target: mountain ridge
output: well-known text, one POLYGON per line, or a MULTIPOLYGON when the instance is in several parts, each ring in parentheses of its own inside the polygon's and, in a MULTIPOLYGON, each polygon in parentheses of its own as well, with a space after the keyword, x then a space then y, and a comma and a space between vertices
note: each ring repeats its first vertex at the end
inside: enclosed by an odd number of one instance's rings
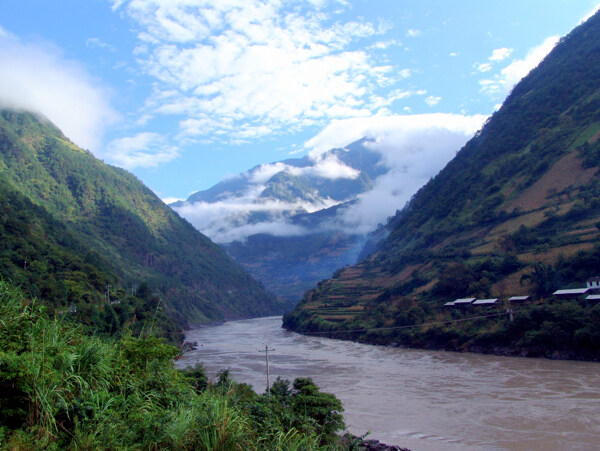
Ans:
MULTIPOLYGON (((467 332, 468 326, 444 326, 445 320, 467 317, 457 312, 444 311, 443 303, 461 297, 500 297, 505 301, 510 295, 529 294, 539 299, 551 299, 552 291, 559 287, 585 284, 587 278, 596 276, 600 217, 600 184, 598 179, 600 118, 600 15, 596 14, 561 40, 541 64, 515 86, 499 110, 490 117, 484 126, 456 155, 439 174, 417 192, 408 205, 388 222, 391 232, 368 257, 357 265, 337 271, 332 279, 324 281, 306 295, 296 309, 284 319, 284 327, 303 332, 330 331, 340 338, 348 337, 381 343, 456 349, 492 349, 494 345, 531 349, 530 338, 539 330, 519 330, 513 338, 506 335, 513 325, 487 323, 467 332), (440 326, 403 332, 343 334, 348 330, 414 325, 441 320, 440 326), (499 331, 494 340, 483 343, 483 336, 491 337, 486 327, 499 331)), ((525 308, 526 314, 547 308, 548 322, 559 329, 567 326, 553 315, 552 301, 525 308)), ((560 344, 547 337, 546 350, 565 351, 560 344)), ((584 302, 578 315, 591 314, 584 302)), ((590 357, 586 350, 579 349, 580 355, 590 357)), ((583 330, 593 326, 578 322, 583 330)))
MULTIPOLYGON (((28 220, 34 223, 43 210, 53 224, 60 224, 84 249, 83 254, 91 253, 101 257, 101 267, 108 271, 102 283, 113 285, 114 294, 124 299, 128 290, 146 284, 157 293, 171 315, 175 315, 181 324, 220 321, 226 319, 280 313, 284 308, 221 249, 176 214, 134 176, 122 169, 106 165, 89 153, 73 144, 47 120, 27 112, 5 109, 0 111, 0 180, 5 190, 18 194, 37 207, 28 220)), ((15 253, 25 255, 31 251, 44 261, 44 268, 39 268, 38 275, 57 270, 47 256, 34 252, 36 236, 26 234, 20 238, 10 234, 13 249, 4 249, 5 263, 2 276, 21 280, 32 295, 42 294, 29 275, 34 262, 24 269, 17 265, 15 253)), ((81 268, 63 268, 61 275, 67 286, 65 298, 52 308, 60 309, 71 304, 83 304, 103 309, 104 288, 100 282, 82 288, 79 283, 81 268)), ((73 243, 65 242, 63 248, 67 252, 73 243)), ((28 215, 17 209, 14 214, 28 215)))

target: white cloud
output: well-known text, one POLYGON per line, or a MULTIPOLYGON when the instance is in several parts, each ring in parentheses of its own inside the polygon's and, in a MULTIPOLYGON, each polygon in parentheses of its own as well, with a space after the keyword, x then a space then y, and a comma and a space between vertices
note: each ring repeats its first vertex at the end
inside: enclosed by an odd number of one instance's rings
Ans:
POLYGON ((417 29, 408 29, 406 32, 406 36, 409 37, 413 38, 416 37, 423 35, 422 34, 421 30, 417 29))
POLYGON ((265 182, 278 173, 286 171, 286 169, 291 167, 280 162, 269 164, 263 164, 256 168, 251 171, 250 176, 250 180, 252 183, 259 184, 265 183, 265 182))
POLYGON ((329 200, 312 202, 308 201, 285 202, 268 198, 259 198, 265 186, 251 185, 245 194, 211 203, 205 202, 188 203, 174 209, 189 221, 198 229, 215 241, 221 243, 225 243, 237 240, 242 240, 251 235, 259 233, 268 233, 278 236, 292 236, 303 235, 309 232, 305 228, 285 222, 290 214, 297 213, 312 212, 335 205, 336 202, 329 200), (257 222, 246 222, 250 216, 257 213, 261 213, 267 216, 265 220, 257 222))
POLYGON ((268 221, 250 224, 245 224, 238 227, 226 230, 220 229, 218 233, 215 233, 215 241, 221 243, 227 243, 235 241, 243 241, 249 236, 263 233, 279 237, 300 236, 308 234, 308 230, 304 227, 288 223, 284 220, 278 221, 268 221))
POLYGON ((86 46, 89 48, 98 48, 108 50, 113 52, 117 50, 112 46, 111 45, 104 42, 98 38, 88 38, 86 41, 86 46))
POLYGON ((385 41, 379 41, 372 45, 371 47, 377 49, 384 50, 390 47, 395 46, 402 46, 402 44, 400 41, 393 39, 385 41))
POLYGON ((340 179, 354 179, 361 175, 359 171, 348 166, 339 161, 338 157, 332 156, 328 156, 324 158, 318 157, 315 166, 311 169, 317 176, 333 180, 340 179))
POLYGON ((480 72, 487 72, 491 70, 492 69, 492 65, 489 63, 481 63, 476 65, 476 69, 480 72))
MULTIPOLYGON (((371 114, 386 98, 375 93, 377 88, 397 82, 394 67, 376 62, 376 54, 353 48, 352 42, 381 34, 385 29, 367 22, 358 21, 340 22, 337 16, 322 9, 320 2, 298 0, 290 3, 277 0, 230 0, 215 2, 211 0, 131 0, 114 4, 114 8, 120 9, 133 18, 139 27, 140 52, 138 58, 145 72, 156 79, 155 89, 148 103, 153 113, 185 116, 180 125, 180 138, 210 136, 238 142, 288 130, 293 127, 340 118, 371 114)), ((380 44, 380 48, 400 43, 389 41, 380 44)), ((399 77, 409 76, 409 72, 403 71, 399 77)))
POLYGON ((174 197, 164 197, 166 198, 161 198, 161 199, 164 203, 168 205, 175 202, 185 200, 185 199, 174 197))
MULTIPOLYGON (((492 62, 495 63, 505 60, 512 54, 513 50, 514 49, 503 47, 505 48, 500 48, 493 50, 492 55, 487 59, 492 62)), ((491 71, 493 67, 492 63, 488 62, 483 63, 479 63, 473 64, 477 71, 483 73, 491 71)))
POLYGON ((475 132, 482 126, 486 118, 482 115, 466 116, 447 114, 422 115, 358 118, 338 121, 333 123, 305 144, 313 149, 311 154, 318 154, 327 148, 342 146, 341 142, 348 143, 364 137, 370 140, 368 147, 382 154, 385 165, 391 169, 388 173, 378 178, 372 190, 360 196, 358 202, 347 208, 331 226, 343 229, 349 233, 366 233, 372 230, 405 204, 417 190, 438 173, 475 132))
POLYGON ((325 227, 338 230, 342 229, 349 233, 367 233, 404 205, 416 191, 442 168, 460 148, 481 126, 485 120, 484 116, 466 116, 447 114, 430 114, 424 115, 363 117, 334 121, 317 135, 304 144, 309 150, 309 161, 306 166, 291 165, 280 162, 262 165, 254 169, 246 176, 248 184, 243 192, 230 193, 215 203, 198 202, 175 208, 178 212, 200 230, 217 242, 229 242, 233 240, 242 240, 255 233, 269 233, 279 236, 301 235, 312 232, 289 222, 287 218, 296 213, 317 211, 341 203, 328 198, 324 199, 315 191, 298 200, 286 202, 262 195, 268 180, 275 175, 283 172, 295 177, 318 176, 331 179, 340 178, 352 179, 360 175, 358 171, 345 165, 335 155, 326 151, 335 148, 341 148, 350 143, 365 137, 369 140, 368 147, 382 155, 382 164, 391 170, 376 180, 373 189, 361 195, 356 203, 343 211, 334 221, 325 227))
POLYGON ((133 136, 116 139, 107 144, 106 155, 110 160, 123 167, 128 169, 136 167, 155 167, 161 164, 172 160, 179 155, 177 147, 168 144, 164 138, 159 134, 148 132, 142 132, 133 136))
MULTIPOLYGON (((215 202, 201 202, 187 203, 174 209, 202 232, 218 242, 230 242, 234 240, 244 240, 247 236, 258 233, 268 233, 278 236, 287 236, 304 235, 310 231, 286 221, 291 215, 299 213, 310 213, 336 205, 341 201, 321 197, 316 189, 312 192, 304 192, 302 197, 292 201, 279 200, 265 194, 269 179, 282 172, 296 178, 304 178, 303 184, 313 176, 332 180, 341 179, 353 179, 359 176, 360 172, 342 163, 334 154, 318 154, 311 157, 305 166, 289 165, 281 162, 260 165, 247 173, 234 176, 247 183, 243 191, 225 193, 215 202), (261 220, 257 222, 255 214, 260 214, 261 220)), ((287 186, 285 180, 281 186, 287 186)))
POLYGON ((430 106, 435 106, 441 101, 441 97, 435 96, 429 96, 425 99, 425 103, 430 106))
POLYGON ((481 115, 468 116, 451 114, 434 113, 436 114, 406 115, 374 116, 364 118, 360 117, 333 121, 319 133, 305 142, 304 147, 309 150, 309 155, 314 159, 328 150, 335 148, 341 148, 364 137, 381 141, 387 136, 399 137, 393 141, 397 142, 403 137, 419 137, 421 132, 431 130, 448 130, 461 136, 469 136, 479 129, 486 117, 481 115))
POLYGON ((315 176, 333 180, 342 178, 349 179, 354 179, 360 175, 358 171, 344 164, 334 155, 315 155, 311 157, 312 163, 306 166, 301 167, 289 165, 279 162, 267 164, 263 164, 252 170, 249 175, 249 181, 254 184, 262 184, 266 182, 275 175, 279 173, 284 172, 296 177, 308 177, 315 176))
POLYGON ((18 108, 41 113, 61 129, 66 136, 78 145, 98 154, 105 128, 116 121, 118 116, 108 102, 109 94, 108 89, 92 77, 78 64, 63 57, 58 49, 46 43, 36 42, 26 42, 17 38, 0 27, 0 65, 3 69, 0 73, 0 106, 18 108))
POLYGON ((488 79, 480 80, 481 91, 493 97, 504 97, 510 90, 517 83, 542 61, 554 47, 559 40, 559 36, 551 36, 544 40, 542 44, 530 50, 524 59, 516 60, 501 70, 500 74, 492 78, 488 79))
POLYGON ((505 48, 501 48, 493 50, 492 54, 489 58, 490 61, 501 61, 507 58, 512 54, 513 50, 514 49, 503 47, 505 48))
POLYGON ((586 21, 592 17, 599 9, 600 11, 600 4, 598 4, 585 16, 581 19, 580 23, 582 23, 586 21))

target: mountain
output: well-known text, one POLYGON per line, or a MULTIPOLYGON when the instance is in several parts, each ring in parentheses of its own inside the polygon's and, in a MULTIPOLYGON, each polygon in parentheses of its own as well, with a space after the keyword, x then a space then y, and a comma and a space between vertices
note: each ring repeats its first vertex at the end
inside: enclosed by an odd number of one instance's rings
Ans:
POLYGON ((497 352, 569 356, 573 358, 600 358, 600 308, 581 302, 557 300, 551 293, 558 288, 584 286, 588 278, 600 275, 600 87, 600 17, 598 13, 561 40, 541 64, 516 85, 500 108, 441 172, 415 194, 409 204, 387 224, 392 231, 369 257, 356 265, 338 270, 333 278, 322 282, 305 296, 294 312, 284 317, 284 326, 297 332, 331 331, 335 336, 388 344, 497 352), (489 320, 465 321, 468 316, 477 315, 476 310, 443 309, 446 302, 465 297, 500 298, 529 294, 535 301, 521 310, 514 321, 507 323, 502 313, 506 303, 489 320))
POLYGON ((369 141, 362 139, 343 148, 333 149, 321 154, 316 158, 306 156, 302 158, 289 159, 274 163, 257 166, 246 172, 221 182, 209 189, 191 194, 186 201, 174 202, 171 206, 180 207, 187 203, 210 202, 232 198, 241 198, 258 185, 261 189, 256 202, 275 200, 291 202, 309 201, 318 207, 332 201, 336 203, 343 202, 351 199, 372 185, 375 179, 387 171, 380 154, 372 150, 366 145, 369 141))
POLYGON ((443 167, 482 124, 485 118, 479 115, 461 116, 438 113, 418 115, 396 116, 379 120, 352 130, 352 134, 364 137, 344 147, 325 150, 326 143, 348 134, 327 130, 310 141, 315 146, 306 157, 264 164, 222 182, 205 191, 193 194, 186 200, 171 205, 180 215, 188 220, 199 230, 218 243, 271 291, 293 301, 299 300, 304 292, 342 266, 355 263, 366 249, 373 249, 373 241, 386 235, 389 230, 383 224, 396 210, 396 205, 404 205, 416 191, 443 167))
POLYGON ((25 289, 30 295, 42 298, 52 313, 63 313, 69 307, 88 323, 124 323, 144 315, 151 317, 153 310, 150 301, 161 305, 182 324, 282 313, 283 306, 220 248, 178 216, 132 174, 104 163, 72 143, 49 121, 30 113, 11 110, 0 110, 0 227, 3 242, 0 248, 0 275, 25 289))
POLYGON ((200 230, 219 242, 229 254, 272 292, 287 299, 298 300, 304 292, 326 277, 330 277, 337 268, 349 264, 354 264, 367 239, 367 230, 357 230, 343 224, 344 214, 360 195, 373 187, 376 179, 389 171, 380 153, 370 149, 368 140, 362 139, 343 148, 329 150, 316 158, 306 157, 286 160, 256 167, 236 177, 223 181, 209 189, 192 194, 187 200, 171 204, 175 211, 187 218, 200 230))

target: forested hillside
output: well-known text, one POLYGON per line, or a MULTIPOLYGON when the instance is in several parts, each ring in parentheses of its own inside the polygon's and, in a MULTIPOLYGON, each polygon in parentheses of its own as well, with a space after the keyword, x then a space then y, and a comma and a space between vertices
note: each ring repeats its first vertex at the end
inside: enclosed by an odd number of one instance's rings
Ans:
POLYGON ((285 320, 285 327, 301 331, 337 331, 337 336, 383 343, 466 349, 547 355, 557 353, 575 358, 599 358, 600 345, 598 308, 582 300, 558 300, 551 295, 558 288, 585 286, 588 278, 600 275, 600 88, 600 17, 598 13, 561 40, 545 60, 516 86, 500 108, 437 176, 424 186, 388 225, 394 229, 373 254, 357 266, 340 269, 332 279, 321 282, 285 320), (481 310, 460 311, 444 308, 444 304, 457 298, 501 298, 496 313, 510 306, 505 300, 514 295, 531 295, 534 302, 520 309, 514 322, 507 324, 501 315, 475 322, 461 321, 468 316, 481 314, 481 310), (423 327, 411 327, 422 323, 436 323, 423 327), (343 330, 358 330, 350 334, 343 330))
POLYGON ((0 228, 2 239, 0 246, 0 275, 47 305, 51 314, 68 314, 76 316, 85 323, 110 331, 119 328, 126 322, 161 313, 158 322, 165 326, 165 310, 181 324, 223 320, 227 318, 257 316, 282 312, 282 306, 218 247, 170 209, 135 177, 126 171, 106 165, 88 152, 76 147, 55 127, 46 120, 26 112, 2 110, 0 114, 0 228))

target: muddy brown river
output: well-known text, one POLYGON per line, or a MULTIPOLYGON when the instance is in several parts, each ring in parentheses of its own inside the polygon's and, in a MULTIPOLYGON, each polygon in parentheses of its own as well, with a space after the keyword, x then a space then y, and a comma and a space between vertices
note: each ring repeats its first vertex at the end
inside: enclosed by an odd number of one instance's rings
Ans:
POLYGON ((600 363, 547 360, 392 348, 301 335, 281 329, 281 316, 238 321, 187 331, 186 340, 199 342, 198 350, 187 352, 176 364, 185 367, 201 361, 211 378, 221 369, 229 368, 235 380, 252 385, 257 392, 264 393, 266 385, 265 345, 275 349, 269 353, 271 383, 278 376, 291 380, 297 377, 311 377, 323 391, 334 393, 344 403, 344 416, 348 429, 356 435, 371 431, 368 437, 416 450, 600 450, 600 363))

